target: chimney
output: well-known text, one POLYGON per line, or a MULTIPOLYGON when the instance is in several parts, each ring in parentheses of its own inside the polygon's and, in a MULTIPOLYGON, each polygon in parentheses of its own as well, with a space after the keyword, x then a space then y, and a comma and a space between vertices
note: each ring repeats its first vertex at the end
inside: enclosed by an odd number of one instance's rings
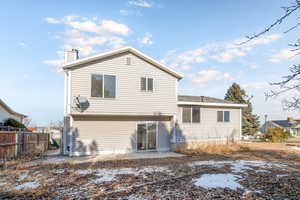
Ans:
POLYGON ((77 49, 73 49, 70 51, 66 51, 65 54, 65 63, 71 62, 74 61, 78 59, 78 51, 77 49))

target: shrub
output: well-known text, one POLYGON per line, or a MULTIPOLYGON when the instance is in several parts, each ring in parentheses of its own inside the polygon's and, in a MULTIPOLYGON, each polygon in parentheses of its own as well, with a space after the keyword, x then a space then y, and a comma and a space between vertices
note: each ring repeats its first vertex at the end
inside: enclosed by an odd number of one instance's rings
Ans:
POLYGON ((192 155, 211 154, 224 154, 237 152, 246 150, 248 149, 245 145, 234 143, 220 144, 222 143, 188 143, 190 144, 180 145, 179 145, 175 148, 174 149, 175 152, 184 154, 188 155, 192 155))
POLYGON ((290 133, 289 132, 284 130, 280 128, 270 128, 266 131, 268 132, 263 136, 262 135, 261 140, 271 142, 282 142, 286 140, 290 137, 290 133))
POLYGON ((26 128, 25 125, 24 125, 16 120, 11 118, 7 119, 4 123, 4 126, 9 126, 17 128, 26 128))

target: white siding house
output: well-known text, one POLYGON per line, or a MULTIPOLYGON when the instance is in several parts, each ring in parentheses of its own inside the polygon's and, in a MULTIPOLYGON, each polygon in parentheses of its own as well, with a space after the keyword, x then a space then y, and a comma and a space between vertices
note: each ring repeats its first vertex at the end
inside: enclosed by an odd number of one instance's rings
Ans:
POLYGON ((178 101, 177 90, 177 82, 182 78, 180 74, 131 47, 127 47, 83 59, 78 59, 78 50, 73 50, 66 53, 66 62, 63 67, 65 74, 65 103, 64 107, 65 119, 65 125, 63 141, 65 154, 72 155, 83 155, 130 152, 135 151, 169 151, 172 143, 177 142, 179 137, 186 136, 186 142, 194 140, 203 141, 212 140, 218 136, 225 138, 231 135, 239 139, 241 120, 240 110, 244 105, 236 104, 220 100, 209 105, 213 102, 200 102, 204 99, 197 99, 197 102, 190 102, 178 101), (181 123, 181 112, 182 106, 191 106, 200 103, 201 120, 200 124, 191 124, 181 123), (217 122, 217 114, 220 109, 230 111, 230 122, 223 123, 217 122))
POLYGON ((24 118, 26 117, 25 115, 18 113, 14 111, 6 104, 5 103, 5 102, 0 99, 0 124, 5 122, 6 120, 10 118, 14 119, 19 122, 22 123, 24 118))

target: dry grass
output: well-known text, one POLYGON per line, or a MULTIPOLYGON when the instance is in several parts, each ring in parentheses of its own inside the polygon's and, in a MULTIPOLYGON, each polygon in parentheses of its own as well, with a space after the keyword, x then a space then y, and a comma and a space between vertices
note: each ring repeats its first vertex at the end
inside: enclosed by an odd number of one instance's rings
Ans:
POLYGON ((175 152, 184 154, 188 155, 192 155, 211 154, 229 154, 235 152, 245 151, 249 150, 249 149, 248 145, 239 143, 228 143, 224 144, 210 143, 191 143, 187 145, 182 145, 174 149, 176 151, 175 152))

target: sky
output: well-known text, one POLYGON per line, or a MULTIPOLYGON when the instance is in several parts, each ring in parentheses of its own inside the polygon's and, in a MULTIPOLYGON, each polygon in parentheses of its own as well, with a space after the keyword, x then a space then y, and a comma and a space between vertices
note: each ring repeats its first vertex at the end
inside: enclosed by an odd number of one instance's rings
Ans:
POLYGON ((265 93, 271 89, 269 83, 280 81, 282 76, 287 75, 290 66, 300 61, 299 57, 295 56, 288 45, 296 41, 299 30, 295 29, 287 34, 283 32, 296 23, 297 15, 292 15, 289 20, 284 22, 273 30, 259 38, 244 45, 239 45, 247 36, 262 30, 285 12, 281 9, 291 1, 281 0, 230 0, 226 1, 212 0, 192 0, 188 1, 170 0, 161 1, 147 0, 125 0, 103 1, 93 0, 85 1, 65 0, 37 1, 29 0, 11 0, 1 2, 0 15, 0 55, 1 61, 0 98, 16 111, 28 115, 36 125, 42 126, 63 118, 63 99, 64 77, 60 66, 63 61, 64 51, 74 48, 79 49, 80 58, 85 57, 124 46, 133 46, 153 58, 163 63, 184 75, 184 79, 179 82, 179 94, 192 95, 200 95, 224 98, 227 88, 234 82, 240 84, 252 98, 254 113, 260 116, 261 121, 264 121, 264 115, 268 114, 268 119, 284 119, 288 116, 300 118, 299 111, 283 111, 282 101, 291 94, 285 94, 273 99, 265 100, 265 93))

